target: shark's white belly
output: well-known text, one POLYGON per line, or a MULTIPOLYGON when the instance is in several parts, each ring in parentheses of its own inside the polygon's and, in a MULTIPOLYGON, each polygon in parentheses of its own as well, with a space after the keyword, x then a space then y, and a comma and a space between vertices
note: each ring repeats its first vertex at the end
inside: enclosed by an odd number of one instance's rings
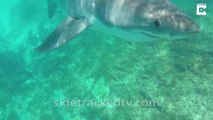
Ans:
POLYGON ((100 20, 96 19, 95 19, 92 24, 91 29, 93 29, 95 31, 101 32, 105 34, 108 34, 121 39, 129 41, 139 42, 150 41, 155 40, 160 38, 156 37, 143 33, 145 34, 141 33, 135 33, 137 32, 133 33, 132 31, 128 31, 120 29, 119 27, 113 26, 108 26, 102 23, 100 20))

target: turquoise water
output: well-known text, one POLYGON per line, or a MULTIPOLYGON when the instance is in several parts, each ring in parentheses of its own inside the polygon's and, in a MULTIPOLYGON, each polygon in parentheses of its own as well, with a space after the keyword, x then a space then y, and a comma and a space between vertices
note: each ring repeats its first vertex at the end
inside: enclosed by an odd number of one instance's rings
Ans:
POLYGON ((0 92, 0 120, 211 120, 213 116, 213 38, 213 10, 212 1, 196 0, 197 1, 172 0, 188 14, 202 27, 201 33, 196 36, 184 39, 176 40, 163 40, 148 42, 132 42, 119 39, 110 35, 95 31, 90 29, 85 31, 69 43, 54 51, 46 53, 37 53, 34 50, 47 36, 64 17, 64 13, 60 13, 50 21, 48 18, 46 1, 18 0, 9 0, 7 1, 0 1, 0 92), (147 101, 155 101, 160 104, 128 105, 91 105, 91 103, 103 101, 116 101, 123 100, 126 102, 147 101), (196 16, 195 11, 195 6, 196 2, 207 2, 207 16, 196 16), (75 105, 67 104, 67 101, 80 101, 87 101, 87 104, 75 105))

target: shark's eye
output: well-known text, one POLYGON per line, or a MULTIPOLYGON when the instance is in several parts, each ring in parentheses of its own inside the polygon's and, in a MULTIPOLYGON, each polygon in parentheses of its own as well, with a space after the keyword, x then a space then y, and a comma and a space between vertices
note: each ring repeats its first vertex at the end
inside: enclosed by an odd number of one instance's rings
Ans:
POLYGON ((160 23, 157 19, 155 22, 154 20, 154 26, 156 27, 160 27, 160 23))

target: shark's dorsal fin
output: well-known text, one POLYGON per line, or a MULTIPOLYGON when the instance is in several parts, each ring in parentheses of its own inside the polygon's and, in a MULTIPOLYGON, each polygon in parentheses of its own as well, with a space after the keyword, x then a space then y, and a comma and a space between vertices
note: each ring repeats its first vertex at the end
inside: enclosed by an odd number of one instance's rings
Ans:
POLYGON ((57 5, 55 4, 53 0, 48 0, 48 12, 49 18, 52 18, 55 14, 57 10, 57 5))
POLYGON ((83 19, 75 19, 71 17, 67 17, 48 37, 40 46, 36 48, 36 51, 41 52, 45 51, 49 51, 59 47, 65 43, 72 39, 88 27, 90 23, 87 20, 83 19))

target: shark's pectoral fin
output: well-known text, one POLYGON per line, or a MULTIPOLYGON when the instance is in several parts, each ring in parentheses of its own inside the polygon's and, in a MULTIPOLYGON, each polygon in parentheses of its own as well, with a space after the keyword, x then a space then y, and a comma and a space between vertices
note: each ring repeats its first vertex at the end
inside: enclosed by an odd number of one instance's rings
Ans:
POLYGON ((57 5, 55 4, 53 0, 48 0, 48 12, 49 18, 52 18, 55 14, 57 10, 57 5))
POLYGON ((36 48, 36 51, 42 52, 43 51, 49 51, 59 47, 60 46, 73 38, 88 27, 89 26, 89 22, 87 20, 81 19, 76 20, 71 17, 67 17, 51 34, 48 37, 40 46, 36 48))

